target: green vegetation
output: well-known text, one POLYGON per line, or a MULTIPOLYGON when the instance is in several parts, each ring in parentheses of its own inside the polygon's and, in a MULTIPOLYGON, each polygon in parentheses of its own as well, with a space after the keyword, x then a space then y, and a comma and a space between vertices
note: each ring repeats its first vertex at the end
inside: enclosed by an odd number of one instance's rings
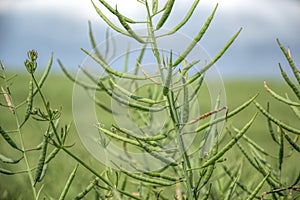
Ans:
MULTIPOLYGON (((177 57, 172 52, 159 49, 157 42, 158 38, 172 35, 187 23, 199 1, 195 0, 185 17, 175 27, 165 34, 158 35, 159 31, 168 19, 175 0, 168 0, 162 8, 158 8, 158 1, 138 1, 144 5, 147 15, 146 21, 139 22, 125 16, 104 1, 99 0, 120 22, 120 27, 114 24, 93 4, 100 17, 114 30, 137 41, 141 46, 133 74, 127 73, 125 58, 123 71, 112 69, 105 53, 98 49, 90 25, 90 37, 94 53, 81 49, 106 72, 99 77, 81 66, 82 73, 86 76, 88 81, 78 79, 67 71, 62 61, 57 61, 65 75, 48 75, 52 64, 52 55, 42 75, 37 72, 38 64, 38 54, 35 50, 28 51, 28 57, 24 63, 26 71, 13 73, 6 70, 5 66, 1 63, 0 131, 2 136, 0 150, 0 199, 191 199, 300 199, 299 143, 300 127, 299 122, 300 76, 289 51, 277 40, 292 72, 290 76, 286 74, 287 67, 279 65, 283 80, 267 80, 263 82, 224 81, 227 101, 225 105, 221 94, 211 101, 211 94, 203 79, 206 73, 227 50, 241 31, 241 29, 221 48, 220 52, 199 71, 195 73, 189 72, 198 61, 186 62, 187 58, 207 30, 217 9, 217 5, 194 39, 177 57), (72 102, 74 98, 81 103, 80 112, 84 113, 85 104, 94 104, 99 122, 84 130, 84 135, 75 125, 77 118, 73 114, 72 102), (143 60, 145 48, 150 48, 157 65, 156 71, 150 75, 144 69, 143 60), (118 120, 124 108, 126 112, 126 123, 135 122, 136 127, 128 128, 118 120), (147 35, 141 35, 133 29, 135 23, 144 24, 147 29, 147 35), (88 152, 83 145, 91 145, 100 151, 88 152), (81 88, 85 95, 72 96, 81 88), (159 132, 153 124, 158 117, 159 132), (104 165, 96 160, 94 156, 103 161, 108 158, 104 165), (122 151, 111 151, 111 145, 122 151), (97 138, 92 134, 92 130, 97 130, 97 138), (164 111, 168 114, 164 117, 160 111, 164 111), (85 139, 94 138, 87 144, 85 139), (135 155, 143 155, 141 160, 135 155), (86 101, 87 95, 91 101, 86 101), (141 84, 147 80, 148 84, 141 84)), ((107 38, 107 49, 113 42, 107 38)), ((92 116, 81 116, 88 119, 92 122, 92 116)))

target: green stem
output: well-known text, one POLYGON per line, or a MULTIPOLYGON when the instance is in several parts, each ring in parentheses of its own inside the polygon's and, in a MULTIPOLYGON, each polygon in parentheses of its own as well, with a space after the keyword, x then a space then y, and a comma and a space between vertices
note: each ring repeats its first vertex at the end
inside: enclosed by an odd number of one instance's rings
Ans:
MULTIPOLYGON (((180 149, 182 154, 183 154, 183 162, 182 164, 184 177, 186 181, 188 199, 192 198, 194 196, 192 190, 193 186, 192 173, 189 172, 191 167, 190 163, 189 158, 185 150, 184 142, 180 131, 178 136, 180 149)), ((177 132, 183 128, 178 126, 179 117, 174 104, 175 104, 174 98, 172 98, 173 93, 171 92, 167 97, 169 105, 169 109, 172 120, 175 127, 174 127, 176 132, 177 132)))
POLYGON ((37 82, 33 73, 31 73, 32 79, 33 80, 35 85, 42 100, 45 108, 49 117, 49 120, 54 133, 60 145, 61 143, 61 141, 54 123, 51 117, 52 114, 49 106, 47 106, 47 103, 45 98, 38 84, 38 82, 37 82))
MULTIPOLYGON (((28 175, 30 182, 33 195, 34 199, 37 199, 37 194, 35 189, 33 185, 34 185, 34 180, 28 160, 25 148, 25 146, 22 132, 21 132, 19 119, 17 113, 16 109, 14 115, 15 116, 15 120, 18 128, 17 129, 17 133, 18 131, 19 138, 21 145, 21 147, 24 159, 26 166, 26 171, 28 175)), ((3 77, 5 81, 5 85, 7 89, 8 87, 7 80, 5 75, 3 72, 3 77)), ((12 98, 10 94, 8 93, 9 96, 13 107, 14 107, 13 99, 12 98)))

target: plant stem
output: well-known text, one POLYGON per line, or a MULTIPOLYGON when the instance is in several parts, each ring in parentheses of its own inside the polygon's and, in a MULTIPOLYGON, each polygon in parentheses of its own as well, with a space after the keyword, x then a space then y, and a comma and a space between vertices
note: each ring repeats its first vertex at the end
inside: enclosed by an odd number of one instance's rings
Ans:
POLYGON ((32 80, 33 80, 35 85, 42 100, 45 108, 49 117, 49 120, 53 131, 60 145, 61 143, 61 141, 56 129, 56 128, 51 116, 52 114, 50 108, 50 106, 47 106, 47 103, 45 98, 40 88, 39 87, 38 82, 37 82, 33 73, 31 73, 32 80))
MULTIPOLYGON (((20 142, 23 155, 26 167, 26 171, 29 178, 33 195, 34 199, 37 199, 37 194, 35 189, 33 185, 34 185, 34 180, 28 160, 27 155, 25 150, 25 146, 22 132, 21 131, 20 124, 18 116, 16 109, 14 115, 15 116, 15 120, 18 128, 17 129, 17 130, 19 137, 20 142)), ((12 104, 12 107, 15 108, 13 101, 13 99, 9 92, 7 92, 7 95, 9 95, 10 100, 12 104)), ((3 78, 5 82, 5 87, 8 88, 8 84, 6 80, 7 80, 5 75, 3 72, 3 78)))

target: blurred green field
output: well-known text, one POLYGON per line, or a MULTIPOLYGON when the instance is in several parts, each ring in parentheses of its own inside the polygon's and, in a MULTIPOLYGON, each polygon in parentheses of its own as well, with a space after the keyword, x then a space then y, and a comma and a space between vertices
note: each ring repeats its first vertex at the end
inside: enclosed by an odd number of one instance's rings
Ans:
MULTIPOLYGON (((251 98, 253 96, 258 93, 257 102, 266 107, 267 102, 270 102, 272 114, 293 127, 300 128, 299 120, 293 114, 290 108, 279 102, 272 97, 264 89, 262 80, 229 80, 224 81, 229 112, 251 98)), ((52 108, 62 108, 62 124, 72 123, 72 83, 63 75, 54 73, 50 76, 42 90, 51 103, 52 108)), ((76 164, 74 160, 67 156, 64 152, 60 152, 57 158, 49 164, 47 175, 43 183, 42 195, 50 198, 57 199, 65 184, 69 175, 76 164)), ((0 174, 0 199, 31 199, 31 193, 29 180, 27 174, 20 174, 15 176, 11 176, 0 174)), ((269 152, 274 155, 278 155, 278 150, 271 138, 268 131, 266 118, 260 113, 247 134, 247 135, 269 152)), ((41 140, 46 128, 46 124, 42 122, 38 123, 30 119, 22 129, 25 140, 25 147, 30 148, 37 146, 41 140)), ((78 138, 74 124, 71 124, 71 129, 68 144, 76 144, 70 149, 96 169, 103 170, 103 166, 88 153, 78 138)), ((26 99, 27 95, 29 76, 19 73, 11 86, 11 93, 14 98, 14 103, 19 103, 26 99)), ((92 175, 86 172, 84 168, 80 166, 70 191, 67 197, 73 197, 85 188, 92 179, 92 175)), ((233 125, 238 128, 242 128, 258 110, 257 110, 253 103, 237 115, 227 121, 226 127, 233 125)), ((16 130, 15 118, 6 107, 0 106, 0 125, 6 130, 16 130)), ((287 174, 281 175, 293 180, 299 171, 300 160, 295 160, 295 157, 289 157, 285 163, 284 168, 287 174)), ((290 98, 294 97, 290 89, 285 85, 283 80, 271 80, 266 80, 269 86, 280 94, 288 93, 290 98)), ((241 160, 241 155, 237 148, 233 148, 226 155, 228 164, 233 166, 241 160)), ((13 151, 9 151, 10 148, 1 137, 0 142, 0 153, 10 157, 16 158, 20 157, 20 153, 13 151)), ((200 97, 201 112, 206 112, 210 110, 209 94, 203 88, 203 97, 200 97)), ((26 169, 24 164, 20 164, 17 166, 7 164, 0 162, 0 167, 17 171, 26 169)), ((38 163, 38 153, 37 156, 31 156, 29 162, 34 163, 38 163)), ((251 170, 244 169, 242 173, 246 177, 251 175, 251 170)), ((19 143, 19 135, 13 135, 14 139, 19 143)), ((0 103, 5 103, 4 97, 0 96, 0 103)), ((19 118, 23 119, 23 111, 21 109, 19 118)), ((41 105, 38 98, 34 106, 41 105)), ((285 149, 289 150, 289 144, 286 143, 285 149)), ((225 136, 225 141, 231 137, 225 136)), ((92 194, 87 198, 88 199, 92 198, 92 194)), ((260 176, 258 182, 263 177, 260 176)), ((42 187, 39 183, 38 188, 42 187)), ((50 147, 50 151, 54 147, 50 147)), ((278 164, 274 163, 275 167, 278 164)))

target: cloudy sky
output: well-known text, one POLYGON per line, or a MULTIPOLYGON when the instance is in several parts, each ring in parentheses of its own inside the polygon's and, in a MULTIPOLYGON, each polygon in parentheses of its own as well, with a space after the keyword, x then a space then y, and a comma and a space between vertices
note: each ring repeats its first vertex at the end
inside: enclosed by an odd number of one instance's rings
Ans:
MULTIPOLYGON (((278 62, 286 63, 276 43, 276 38, 280 39, 283 44, 290 47, 296 63, 300 63, 300 0, 201 0, 196 11, 190 21, 180 32, 192 38, 197 33, 216 4, 219 3, 218 11, 206 35, 200 43, 212 57, 217 53, 222 46, 239 28, 243 26, 243 31, 234 44, 225 55, 217 64, 223 76, 238 77, 242 75, 248 77, 260 77, 278 75, 278 62)), ((31 49, 37 49, 40 56, 39 65, 45 65, 51 53, 54 52, 55 58, 59 58, 71 69, 76 69, 86 56, 79 48, 90 49, 88 34, 88 20, 92 22, 97 41, 101 42, 104 38, 106 26, 94 10, 90 1, 84 0, 0 0, 0 58, 7 66, 22 67, 27 51, 31 49)), ((119 11, 135 19, 142 19, 145 15, 144 7, 135 0, 108 0, 113 7, 117 3, 119 11)), ((172 20, 167 21, 166 28, 171 28, 181 19, 193 1, 189 0, 177 0, 171 16, 172 20)), ((53 66, 57 69, 56 61, 53 66)), ((162 5, 166 0, 160 1, 162 5)))

